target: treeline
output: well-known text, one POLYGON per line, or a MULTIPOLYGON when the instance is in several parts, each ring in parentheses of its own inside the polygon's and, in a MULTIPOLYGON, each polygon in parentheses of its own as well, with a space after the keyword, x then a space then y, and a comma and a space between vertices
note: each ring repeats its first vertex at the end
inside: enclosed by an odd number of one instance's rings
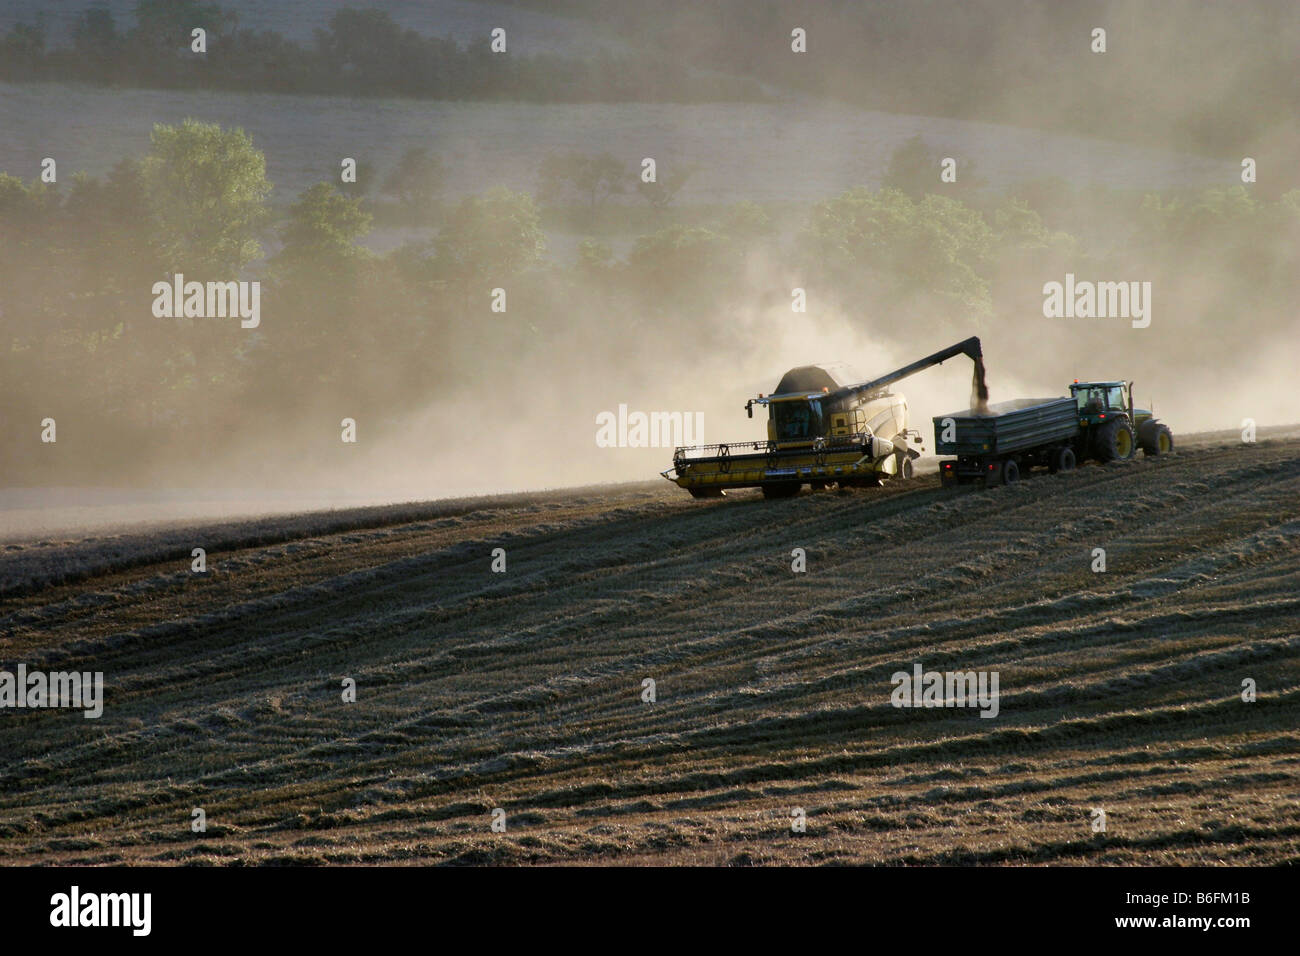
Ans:
POLYGON ((486 34, 481 43, 463 46, 448 38, 429 37, 401 27, 380 9, 343 8, 337 11, 309 46, 299 45, 274 32, 239 29, 236 15, 215 3, 198 0, 137 0, 134 25, 123 29, 106 7, 91 5, 78 17, 70 46, 50 48, 42 22, 18 24, 0 39, 0 81, 51 80, 150 88, 199 89, 477 100, 509 99, 533 102, 640 101, 691 102, 760 99, 760 85, 752 79, 704 74, 672 65, 654 53, 597 50, 587 57, 493 53, 486 34), (206 31, 206 53, 191 51, 191 32, 198 27, 206 31))
MULTIPOLYGON (((623 256, 589 237, 569 265, 550 259, 538 204, 527 194, 498 189, 446 205, 431 236, 380 256, 361 244, 373 222, 368 202, 322 182, 305 191, 273 220, 262 154, 243 132, 189 121, 155 128, 148 152, 105 175, 56 187, 0 174, 0 425, 5 484, 149 482, 159 468, 236 471, 235 480, 293 483, 303 467, 338 448, 341 418, 362 422, 368 439, 398 433, 419 447, 490 435, 505 422, 526 422, 537 397, 594 387, 612 408, 629 393, 687 375, 714 389, 719 368, 799 322, 830 328, 847 315, 851 330, 906 354, 922 354, 972 332, 983 336, 993 378, 1012 369, 1048 370, 1056 381, 1088 362, 1117 376, 1135 364, 1213 388, 1240 359, 1284 346, 1296 332, 1294 304, 1300 297, 1300 191, 1262 202, 1243 186, 1160 196, 1055 190, 1046 218, 1024 198, 988 193, 942 196, 905 179, 880 189, 858 188, 811 206, 793 233, 775 228, 766 208, 742 202, 700 222, 683 209, 663 209, 660 227, 638 237, 623 256), (1151 281, 1156 289, 1156 321, 1139 334, 1126 323, 1071 323, 1042 319, 1042 286, 1068 272, 1090 279, 1151 281), (188 281, 261 281, 260 324, 245 329, 238 318, 156 314, 156 283, 171 284, 179 272, 188 281), (441 435, 410 432, 416 411, 455 396, 475 409, 441 435), (794 287, 807 290, 807 315, 791 312, 794 287), (58 422, 57 445, 39 441, 46 418, 58 422), (1105 229, 1085 225, 1084 212, 1105 217, 1105 229)), ((587 409, 575 401, 561 419, 535 423, 538 433, 589 429, 587 409)), ((593 161, 575 183, 589 195, 605 166, 593 161)))

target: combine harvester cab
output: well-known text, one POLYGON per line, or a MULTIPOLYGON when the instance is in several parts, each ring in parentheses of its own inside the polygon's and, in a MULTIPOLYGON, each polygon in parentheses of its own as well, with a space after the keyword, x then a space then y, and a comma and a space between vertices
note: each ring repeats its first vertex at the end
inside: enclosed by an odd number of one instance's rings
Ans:
POLYGON ((744 407, 752 419, 755 404, 768 408, 767 440, 676 448, 671 469, 660 473, 698 498, 719 497, 729 489, 759 487, 768 498, 791 497, 806 483, 818 490, 832 483, 842 487, 879 485, 888 476, 912 477, 913 461, 921 455, 921 434, 909 428, 906 398, 887 389, 891 383, 962 353, 981 363, 980 341, 975 337, 869 382, 855 382, 859 377, 842 364, 802 366, 785 373, 773 394, 750 399, 744 407))

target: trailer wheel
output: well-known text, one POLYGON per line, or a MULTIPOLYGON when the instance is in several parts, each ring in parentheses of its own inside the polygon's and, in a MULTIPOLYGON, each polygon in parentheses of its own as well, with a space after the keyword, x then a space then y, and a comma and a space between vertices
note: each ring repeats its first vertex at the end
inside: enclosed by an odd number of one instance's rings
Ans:
POLYGON ((1020 476, 1017 462, 1013 459, 1009 459, 1003 464, 1002 471, 1002 483, 1008 485, 1012 484, 1018 481, 1020 476))
POLYGON ((1073 449, 1064 445, 1052 454, 1049 467, 1050 473, 1067 472, 1073 471, 1076 466, 1076 457, 1073 449))

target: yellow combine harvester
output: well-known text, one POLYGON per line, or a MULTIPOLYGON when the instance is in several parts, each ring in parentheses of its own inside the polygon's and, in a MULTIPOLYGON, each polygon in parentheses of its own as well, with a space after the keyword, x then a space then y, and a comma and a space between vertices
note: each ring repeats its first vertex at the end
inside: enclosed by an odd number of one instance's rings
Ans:
POLYGON ((805 482, 816 490, 833 483, 841 487, 879 485, 886 476, 912 477, 912 461, 920 456, 921 433, 909 428, 907 402, 903 395, 890 393, 887 385, 964 353, 974 361, 977 402, 986 401, 980 340, 973 337, 869 382, 857 383, 843 365, 813 365, 792 369, 783 376, 774 394, 748 400, 744 408, 752 419, 754 404, 768 406, 768 441, 680 447, 674 451, 673 467, 661 474, 698 498, 722 496, 727 489, 759 487, 768 498, 794 496, 805 482))

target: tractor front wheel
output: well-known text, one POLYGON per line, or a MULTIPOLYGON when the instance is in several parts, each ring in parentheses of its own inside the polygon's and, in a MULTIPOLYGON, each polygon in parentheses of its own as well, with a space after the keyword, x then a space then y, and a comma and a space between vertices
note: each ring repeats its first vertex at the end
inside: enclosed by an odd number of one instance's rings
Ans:
POLYGON ((1173 451, 1174 443, 1171 430, 1166 426, 1162 424, 1156 426, 1151 432, 1147 440, 1142 443, 1142 449, 1145 456, 1166 455, 1173 451))

